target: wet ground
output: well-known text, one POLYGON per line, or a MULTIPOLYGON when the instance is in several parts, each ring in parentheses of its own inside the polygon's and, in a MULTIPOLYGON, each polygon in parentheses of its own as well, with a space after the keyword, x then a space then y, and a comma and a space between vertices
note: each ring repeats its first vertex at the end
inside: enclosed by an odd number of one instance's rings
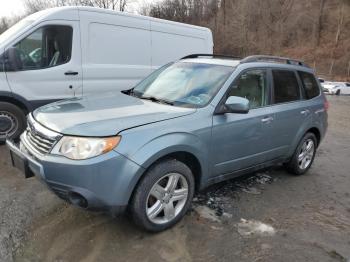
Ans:
POLYGON ((313 167, 305 176, 295 177, 285 172, 283 168, 278 167, 258 173, 257 176, 249 176, 216 185, 196 196, 192 209, 178 225, 168 231, 157 234, 151 234, 140 231, 126 218, 113 219, 107 216, 83 211, 67 205, 57 198, 35 179, 24 180, 18 172, 10 166, 8 152, 5 146, 0 146, 0 261, 350 261, 350 110, 350 97, 329 97, 330 104, 328 133, 319 150, 313 167))

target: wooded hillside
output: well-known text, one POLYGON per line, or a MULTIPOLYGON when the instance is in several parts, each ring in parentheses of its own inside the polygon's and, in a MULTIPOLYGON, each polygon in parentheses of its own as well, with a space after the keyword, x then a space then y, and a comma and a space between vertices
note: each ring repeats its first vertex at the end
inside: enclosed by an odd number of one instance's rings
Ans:
POLYGON ((238 56, 245 56, 253 54, 267 54, 291 57, 301 59, 316 69, 318 74, 329 79, 341 79, 350 81, 350 0, 244 0, 165 0, 143 9, 143 13, 156 17, 210 27, 214 33, 215 53, 228 54, 238 56))

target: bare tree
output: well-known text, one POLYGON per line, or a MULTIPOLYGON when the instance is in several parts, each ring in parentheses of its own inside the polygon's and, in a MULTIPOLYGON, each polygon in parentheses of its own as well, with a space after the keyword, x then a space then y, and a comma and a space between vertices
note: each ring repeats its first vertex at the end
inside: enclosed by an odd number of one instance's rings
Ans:
POLYGON ((319 10, 317 18, 316 28, 315 33, 315 45, 319 47, 321 34, 322 28, 322 20, 324 9, 325 4, 325 0, 318 0, 320 1, 319 10))
POLYGON ((330 77, 331 76, 333 75, 333 71, 335 60, 335 51, 338 46, 340 37, 341 34, 344 21, 344 14, 345 0, 341 0, 341 3, 339 7, 339 17, 337 25, 337 30, 336 34, 333 48, 332 52, 331 61, 329 72, 330 77))
POLYGON ((8 26, 9 28, 8 20, 4 17, 3 16, 0 20, 0 34, 7 30, 8 26))

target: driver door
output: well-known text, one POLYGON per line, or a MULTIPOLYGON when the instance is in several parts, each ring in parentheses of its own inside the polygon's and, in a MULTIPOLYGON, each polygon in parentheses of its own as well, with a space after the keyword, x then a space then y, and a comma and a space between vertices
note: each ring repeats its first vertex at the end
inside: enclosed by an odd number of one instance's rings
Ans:
POLYGON ((264 69, 252 69, 244 72, 234 81, 233 85, 229 90, 227 97, 232 96, 242 97, 248 99, 250 103, 250 110, 247 114, 231 113, 221 114, 213 116, 211 155, 212 176, 230 175, 234 172, 263 163, 271 159, 271 151, 272 147, 271 142, 271 132, 273 125, 274 116, 273 112, 269 106, 270 100, 269 84, 267 80, 268 71, 264 69))
MULTIPOLYGON (((20 96, 29 101, 33 109, 39 106, 55 101, 82 95, 82 73, 79 26, 78 21, 51 21, 48 23, 43 23, 35 27, 25 36, 15 42, 12 46, 8 47, 13 55, 7 58, 16 60, 15 67, 6 69, 6 73, 9 85, 13 93, 20 96)), ((14 64, 13 60, 10 64, 14 64)))

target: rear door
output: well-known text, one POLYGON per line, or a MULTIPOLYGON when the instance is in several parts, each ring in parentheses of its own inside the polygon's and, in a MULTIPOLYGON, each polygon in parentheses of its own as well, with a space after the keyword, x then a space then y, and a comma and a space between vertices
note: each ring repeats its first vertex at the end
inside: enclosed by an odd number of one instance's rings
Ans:
POLYGON ((52 101, 74 97, 82 94, 82 80, 81 57, 80 40, 79 23, 76 21, 55 20, 42 23, 34 28, 11 46, 9 48, 15 49, 15 53, 18 58, 18 67, 14 70, 7 70, 6 75, 12 92, 23 97, 31 103, 34 108, 52 101))
POLYGON ((276 158, 281 157, 288 153, 290 148, 301 129, 308 124, 306 123, 312 120, 311 110, 308 107, 308 101, 302 99, 302 93, 301 84, 297 76, 297 72, 293 70, 279 69, 272 69, 272 83, 273 87, 272 98, 272 104, 271 108, 274 112, 274 125, 270 135, 272 138, 272 144, 274 148, 273 153, 273 157, 276 158))

